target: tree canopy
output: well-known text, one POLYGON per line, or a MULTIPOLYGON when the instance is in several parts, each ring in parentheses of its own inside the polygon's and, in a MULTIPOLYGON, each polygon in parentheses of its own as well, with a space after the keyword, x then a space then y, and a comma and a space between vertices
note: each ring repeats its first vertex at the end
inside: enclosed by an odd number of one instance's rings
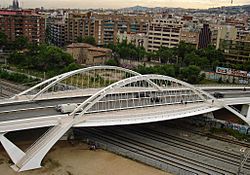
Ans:
POLYGON ((2 32, 0 32, 0 47, 3 47, 7 42, 7 36, 2 32))
POLYGON ((96 45, 96 42, 94 37, 92 36, 87 36, 83 37, 81 36, 77 38, 77 42, 80 43, 85 43, 93 45, 96 45))
POLYGON ((35 69, 41 71, 49 71, 57 73, 60 73, 64 71, 68 71, 70 69, 74 69, 77 67, 73 58, 71 55, 65 52, 61 49, 55 46, 41 45, 40 46, 32 45, 24 52, 14 51, 10 56, 8 60, 9 63, 14 64, 20 67, 30 69, 35 69))

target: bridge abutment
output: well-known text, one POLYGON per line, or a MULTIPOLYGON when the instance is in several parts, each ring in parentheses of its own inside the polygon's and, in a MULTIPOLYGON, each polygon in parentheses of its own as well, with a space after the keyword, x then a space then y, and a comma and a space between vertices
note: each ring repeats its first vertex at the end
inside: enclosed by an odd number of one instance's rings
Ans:
POLYGON ((203 114, 203 116, 211 119, 214 119, 214 115, 213 112, 208 112, 210 113, 203 114))
POLYGON ((246 118, 250 119, 250 104, 244 104, 243 106, 242 104, 241 113, 242 115, 246 116, 246 118))

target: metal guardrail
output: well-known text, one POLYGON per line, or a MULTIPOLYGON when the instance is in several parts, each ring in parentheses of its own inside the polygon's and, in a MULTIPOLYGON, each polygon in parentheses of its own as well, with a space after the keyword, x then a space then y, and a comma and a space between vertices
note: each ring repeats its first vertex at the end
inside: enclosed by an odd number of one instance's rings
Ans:
POLYGON ((250 88, 250 84, 197 84, 193 86, 198 87, 240 87, 245 88, 243 87, 250 88))

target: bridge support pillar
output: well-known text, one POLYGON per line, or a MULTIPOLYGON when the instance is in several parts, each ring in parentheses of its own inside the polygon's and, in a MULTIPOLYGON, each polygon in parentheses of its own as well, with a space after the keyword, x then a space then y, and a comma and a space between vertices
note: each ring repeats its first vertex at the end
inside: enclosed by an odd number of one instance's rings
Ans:
POLYGON ((205 117, 206 117, 210 119, 214 119, 214 115, 213 112, 210 112, 202 115, 205 117))
POLYGON ((6 151, 10 157, 13 162, 14 163, 16 164, 25 154, 24 152, 9 140, 5 137, 3 133, 1 134, 0 135, 0 141, 6 151))
POLYGON ((241 113, 242 115, 246 116, 246 118, 250 119, 250 104, 244 104, 243 106, 242 104, 241 113))

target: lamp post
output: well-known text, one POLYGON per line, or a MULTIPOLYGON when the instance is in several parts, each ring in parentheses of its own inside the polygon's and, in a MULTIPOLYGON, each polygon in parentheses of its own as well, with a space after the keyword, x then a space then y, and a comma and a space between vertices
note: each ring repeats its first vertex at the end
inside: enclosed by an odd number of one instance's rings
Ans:
POLYGON ((242 173, 241 171, 248 158, 250 155, 250 151, 247 150, 247 148, 243 147, 240 149, 241 155, 240 164, 239 165, 237 175, 242 175, 240 174, 244 175, 243 171, 242 173))

